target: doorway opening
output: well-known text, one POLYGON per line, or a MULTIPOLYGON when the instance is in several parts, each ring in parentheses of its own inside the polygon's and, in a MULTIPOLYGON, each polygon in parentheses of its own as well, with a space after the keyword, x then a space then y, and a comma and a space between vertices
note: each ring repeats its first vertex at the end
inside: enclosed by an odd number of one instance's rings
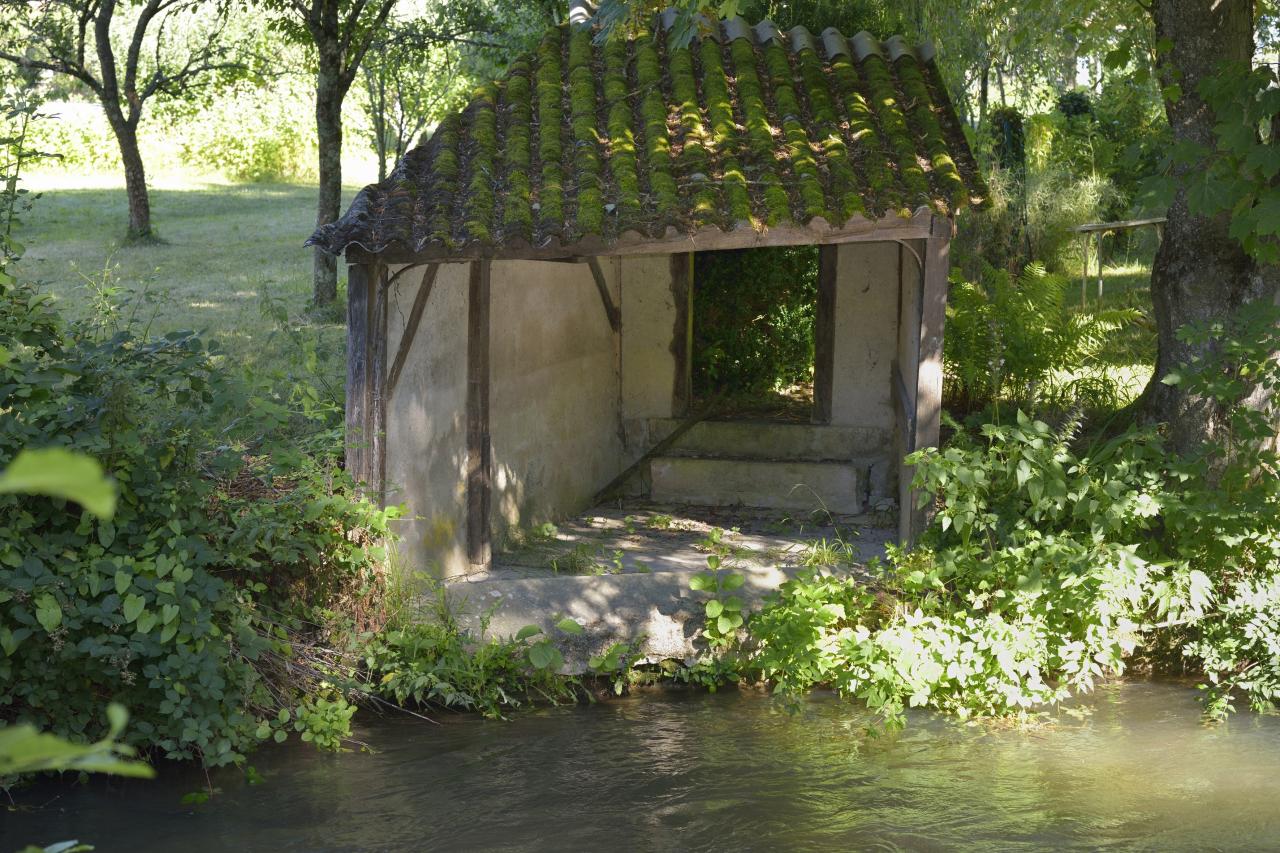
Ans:
POLYGON ((821 324, 819 307, 820 251, 815 245, 773 248, 698 252, 694 258, 692 384, 695 408, 720 396, 713 419, 809 423, 818 420, 821 406, 815 406, 815 351, 821 324))

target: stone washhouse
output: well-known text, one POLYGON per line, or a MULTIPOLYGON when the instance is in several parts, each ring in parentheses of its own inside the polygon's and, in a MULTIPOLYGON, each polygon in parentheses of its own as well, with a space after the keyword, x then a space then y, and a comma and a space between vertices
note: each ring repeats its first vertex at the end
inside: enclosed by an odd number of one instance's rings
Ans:
POLYGON ((670 14, 656 19, 653 33, 598 44, 590 21, 558 27, 403 158, 387 180, 362 190, 342 219, 319 229, 309 241, 348 263, 347 467, 383 501, 407 504, 400 557, 412 569, 453 578, 489 571, 495 552, 513 533, 587 511, 605 486, 633 468, 622 493, 677 504, 769 506, 855 514, 870 505, 899 508, 898 537, 909 541, 922 521, 911 500, 904 454, 938 442, 948 250, 958 208, 983 202, 985 189, 929 47, 828 30, 819 35, 736 19, 705 26, 686 49, 669 44, 670 14), (820 246, 812 423, 689 422, 696 406, 691 399, 693 253, 796 245, 820 246))

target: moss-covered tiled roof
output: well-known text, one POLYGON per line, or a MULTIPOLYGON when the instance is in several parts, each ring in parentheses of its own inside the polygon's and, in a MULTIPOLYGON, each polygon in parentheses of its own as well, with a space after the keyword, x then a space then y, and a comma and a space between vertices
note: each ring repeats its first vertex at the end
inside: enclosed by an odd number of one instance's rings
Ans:
POLYGON ((598 45, 586 26, 550 30, 534 53, 514 62, 503 79, 482 88, 466 108, 443 121, 428 142, 409 152, 384 182, 363 189, 341 220, 318 230, 310 241, 336 254, 356 245, 367 251, 448 256, 544 254, 547 249, 573 248, 580 254, 607 253, 610 247, 675 235, 799 225, 832 229, 857 221, 908 217, 924 208, 944 215, 982 198, 985 189, 928 47, 912 49, 897 38, 881 43, 865 32, 849 38, 830 28, 816 38, 801 27, 782 34, 768 20, 754 27, 737 18, 716 25, 687 48, 670 49, 666 39, 643 34, 598 45))

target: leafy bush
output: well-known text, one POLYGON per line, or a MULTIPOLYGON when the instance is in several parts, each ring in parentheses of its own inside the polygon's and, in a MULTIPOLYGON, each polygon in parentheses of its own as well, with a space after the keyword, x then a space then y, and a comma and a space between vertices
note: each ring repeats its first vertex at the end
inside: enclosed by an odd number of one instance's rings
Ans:
MULTIPOLYGON (((532 645, 527 641, 541 633, 530 626, 513 639, 474 637, 459 624, 442 590, 437 590, 429 612, 423 613, 409 607, 380 632, 367 637, 361 654, 372 691, 396 703, 478 712, 489 718, 500 718, 506 710, 519 707, 539 698, 557 702, 574 697, 574 683, 557 676, 555 660, 537 656, 555 649, 545 637, 532 645)), ((577 627, 570 619, 561 622, 577 627)))
POLYGON ((190 116, 178 117, 166 131, 180 137, 183 161, 223 175, 232 180, 255 182, 277 182, 308 179, 315 175, 314 131, 304 97, 286 85, 283 97, 263 98, 260 89, 243 83, 234 91, 226 93, 210 106, 190 116))
POLYGON ((109 334, 91 323, 65 324, 31 286, 15 286, 0 294, 0 336, 9 348, 0 370, 0 398, 8 412, 0 421, 0 466, 24 448, 61 445, 96 457, 119 486, 118 508, 112 520, 99 520, 62 499, 0 496, 0 702, 4 718, 80 739, 92 739, 104 729, 99 710, 107 697, 130 707, 136 719, 128 741, 173 757, 198 758, 211 765, 237 761, 260 736, 260 724, 284 707, 303 702, 314 686, 285 667, 298 617, 317 617, 318 609, 367 600, 376 589, 388 514, 354 498, 352 485, 333 463, 278 454, 262 438, 284 416, 257 402, 217 364, 217 351, 186 332, 146 341, 126 329, 109 334))
POLYGON ((814 360, 814 324, 817 294, 817 250, 813 247, 737 250, 696 254, 695 267, 694 312, 694 387, 702 395, 720 390, 751 393, 781 389, 811 380, 814 360))
POLYGON ((965 715, 1018 713, 1091 688, 1099 677, 1124 671, 1127 657, 1140 648, 1162 667, 1189 664, 1203 675, 1209 717, 1222 717, 1241 693, 1257 711, 1280 705, 1280 462, 1274 443, 1280 419, 1280 361, 1276 359, 1274 331, 1280 312, 1270 305, 1252 308, 1231 324, 1182 331, 1186 340, 1219 342, 1218 353, 1169 377, 1209 404, 1232 412, 1231 430, 1196 458, 1172 458, 1155 430, 1134 430, 1083 450, 1073 428, 1058 430, 1020 414, 1016 426, 983 426, 980 442, 960 434, 951 447, 913 453, 917 485, 937 512, 919 548, 909 553, 894 551, 875 591, 853 581, 810 574, 785 583, 774 600, 750 619, 750 666, 786 694, 824 683, 866 702, 896 725, 908 706, 926 706, 965 715))
POLYGON ((878 595, 859 587, 856 581, 805 576, 785 584, 776 603, 753 618, 750 627, 761 672, 784 690, 796 691, 812 680, 861 699, 896 724, 907 706, 928 706, 960 714, 1007 714, 1064 698, 1071 689, 1088 689, 1100 675, 1123 669, 1123 654, 1134 647, 1144 584, 1153 569, 1132 548, 1112 543, 1149 524, 1142 496, 1159 483, 1139 463, 1148 454, 1144 436, 1123 436, 1084 458, 1069 451, 1070 436, 1021 416, 1016 426, 983 428, 985 444, 926 451, 914 456, 919 485, 936 498, 940 509, 926 541, 909 555, 894 550, 878 595))
POLYGON ((1033 410, 1039 402, 1071 407, 1081 395, 1090 406, 1115 408, 1128 401, 1099 357, 1117 332, 1141 318, 1135 309, 1110 309, 1087 314, 1069 310, 1066 303, 1070 288, 1065 277, 1048 273, 1041 265, 1032 264, 1017 277, 987 265, 979 281, 967 281, 958 270, 952 273, 947 308, 947 333, 944 343, 945 396, 951 408, 966 412, 1006 400, 1033 410))

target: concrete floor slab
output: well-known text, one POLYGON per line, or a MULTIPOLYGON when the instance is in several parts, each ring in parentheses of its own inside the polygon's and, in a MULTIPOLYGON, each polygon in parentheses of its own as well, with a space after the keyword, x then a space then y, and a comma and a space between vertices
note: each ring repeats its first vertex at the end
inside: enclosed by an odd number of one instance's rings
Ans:
POLYGON ((690 577, 707 568, 707 557, 721 555, 723 571, 739 571, 746 579, 739 593, 749 610, 757 608, 783 581, 810 566, 834 574, 865 576, 868 561, 883 555, 885 543, 893 540, 892 518, 875 515, 798 518, 783 512, 734 508, 677 506, 636 502, 600 508, 529 537, 527 541, 496 555, 492 571, 451 580, 444 591, 463 623, 476 632, 487 619, 489 635, 508 636, 533 623, 560 639, 568 673, 585 673, 587 659, 617 642, 637 643, 641 656, 653 663, 664 659, 694 660, 698 653, 706 595, 689 589, 690 577), (566 615, 586 629, 581 637, 567 637, 552 630, 553 623, 566 615))

